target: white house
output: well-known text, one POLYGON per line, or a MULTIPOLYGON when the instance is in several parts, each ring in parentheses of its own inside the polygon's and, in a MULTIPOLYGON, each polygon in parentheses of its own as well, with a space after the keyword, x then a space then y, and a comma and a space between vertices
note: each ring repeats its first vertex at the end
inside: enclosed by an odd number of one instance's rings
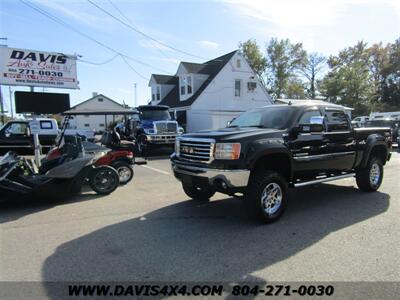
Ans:
POLYGON ((149 84, 152 96, 151 105, 168 105, 176 115, 178 122, 189 132, 205 129, 213 129, 225 127, 228 121, 245 111, 252 108, 273 104, 272 100, 245 58, 237 50, 201 64, 197 63, 181 62, 175 76, 152 74, 149 84))
MULTIPOLYGON (((89 129, 98 132, 105 130, 111 123, 122 120, 124 116, 104 115, 80 115, 74 117, 69 123, 69 128, 74 129, 89 129)), ((101 94, 93 93, 93 97, 74 106, 70 110, 84 111, 103 110, 120 110, 125 108, 125 106, 101 94)))

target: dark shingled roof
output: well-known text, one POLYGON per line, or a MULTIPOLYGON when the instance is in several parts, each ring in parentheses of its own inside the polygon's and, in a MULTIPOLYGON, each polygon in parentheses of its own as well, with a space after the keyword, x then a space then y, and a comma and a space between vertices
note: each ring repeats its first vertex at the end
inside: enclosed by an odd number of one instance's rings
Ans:
POLYGON ((188 72, 189 73, 203 73, 200 71, 204 68, 204 64, 195 63, 187 62, 181 62, 182 64, 188 72))
POLYGON ((169 84, 174 85, 178 83, 178 78, 177 76, 173 76, 157 74, 152 74, 153 77, 155 81, 159 84, 169 84))
POLYGON ((186 66, 190 64, 190 68, 194 68, 198 71, 192 73, 199 73, 208 75, 208 77, 205 81, 200 87, 191 97, 184 101, 180 101, 179 90, 179 82, 177 82, 173 89, 169 92, 165 98, 161 100, 160 105, 166 105, 172 108, 179 107, 190 106, 198 97, 215 77, 238 50, 229 53, 222 56, 206 62, 202 64, 186 63, 186 62, 183 63, 186 69, 190 72, 186 66))

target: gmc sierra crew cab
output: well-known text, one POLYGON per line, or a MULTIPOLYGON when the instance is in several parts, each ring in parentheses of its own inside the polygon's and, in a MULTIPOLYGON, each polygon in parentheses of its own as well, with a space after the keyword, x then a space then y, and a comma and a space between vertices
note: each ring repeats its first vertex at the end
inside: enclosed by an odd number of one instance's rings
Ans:
POLYGON ((383 167, 390 158, 391 135, 389 128, 352 128, 351 121, 346 113, 340 106, 330 105, 323 102, 310 100, 304 103, 273 105, 247 111, 236 118, 224 129, 185 134, 176 140, 175 151, 171 156, 172 169, 176 178, 181 181, 185 194, 194 199, 209 199, 216 191, 231 195, 238 193, 243 194, 247 211, 253 216, 267 223, 275 221, 281 216, 287 205, 287 191, 289 186, 293 188, 355 176, 359 189, 366 192, 376 191, 382 183, 383 175, 383 167))

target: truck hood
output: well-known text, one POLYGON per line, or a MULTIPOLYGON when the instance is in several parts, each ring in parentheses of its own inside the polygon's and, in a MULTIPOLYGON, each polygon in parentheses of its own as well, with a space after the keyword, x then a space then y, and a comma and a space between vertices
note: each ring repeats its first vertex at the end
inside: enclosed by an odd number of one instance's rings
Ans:
POLYGON ((243 127, 242 128, 236 127, 231 128, 226 128, 215 130, 209 130, 199 131, 194 133, 190 133, 182 135, 183 138, 187 137, 188 138, 209 138, 217 140, 237 140, 243 138, 248 138, 254 136, 262 135, 266 137, 270 136, 273 138, 281 134, 287 130, 281 130, 265 128, 243 127))

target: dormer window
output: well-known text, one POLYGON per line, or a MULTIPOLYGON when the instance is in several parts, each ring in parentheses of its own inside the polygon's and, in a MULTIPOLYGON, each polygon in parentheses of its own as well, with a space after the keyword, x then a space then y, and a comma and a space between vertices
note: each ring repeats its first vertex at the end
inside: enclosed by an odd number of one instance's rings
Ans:
POLYGON ((181 95, 185 95, 186 93, 186 85, 185 78, 183 75, 180 81, 180 91, 181 95))
POLYGON ((192 94, 192 76, 187 76, 186 82, 187 84, 187 92, 188 94, 192 94))
POLYGON ((159 85, 157 85, 153 87, 152 97, 152 101, 160 101, 161 99, 161 86, 159 85))
MULTIPOLYGON (((180 83, 180 95, 188 97, 189 96, 193 93, 193 79, 192 75, 184 75, 180 76, 179 85, 180 83)), ((184 98, 183 100, 185 100, 184 98)))

